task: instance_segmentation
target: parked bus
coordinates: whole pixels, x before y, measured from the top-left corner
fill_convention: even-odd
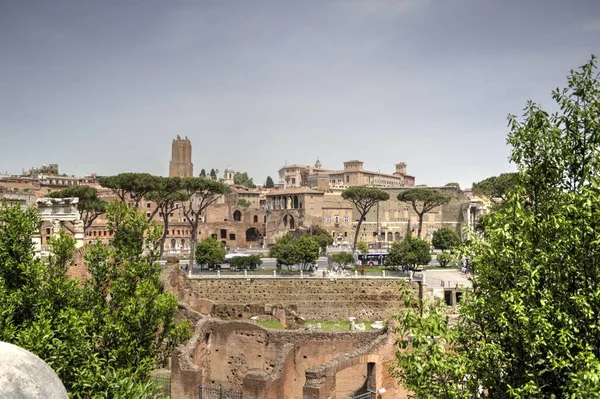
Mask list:
[[[378,266],[383,265],[385,260],[388,255],[388,252],[372,252],[364,254],[359,254],[358,256],[359,264],[367,266]]]

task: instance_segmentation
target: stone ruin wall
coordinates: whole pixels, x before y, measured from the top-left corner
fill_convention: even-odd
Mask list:
[[[204,279],[190,280],[180,275],[170,282],[179,300],[191,304],[205,298],[219,305],[221,313],[228,313],[231,318],[246,319],[253,316],[251,308],[267,304],[278,305],[295,310],[299,315],[307,320],[346,320],[350,317],[356,317],[358,321],[388,320],[401,312],[404,307],[404,301],[400,294],[400,279],[340,279],[332,281],[331,279],[313,279],[286,278],[268,279],[264,278],[248,279]],[[417,290],[416,283],[413,283],[413,289]]]
[[[197,398],[199,385],[220,385],[225,388],[233,388],[243,392],[243,398],[254,399],[308,398],[305,388],[307,370],[317,370],[311,374],[325,377],[325,387],[322,391],[331,390],[328,397],[346,398],[349,393],[355,392],[365,385],[366,363],[349,363],[349,355],[363,348],[363,352],[377,356],[379,370],[377,380],[379,387],[384,385],[392,392],[403,392],[389,374],[387,364],[394,359],[394,348],[392,336],[376,332],[351,333],[347,332],[322,332],[271,330],[246,322],[229,322],[201,317],[197,322],[194,337],[184,346],[179,347],[174,353],[172,361],[172,399]],[[328,384],[327,375],[333,372]],[[341,364],[344,368],[335,373]],[[405,396],[392,396],[398,399]]]

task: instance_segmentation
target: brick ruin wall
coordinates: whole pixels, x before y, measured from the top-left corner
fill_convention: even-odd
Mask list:
[[[220,306],[220,312],[229,313],[230,318],[245,319],[252,315],[248,314],[248,309],[266,304],[279,305],[296,310],[298,314],[307,320],[346,320],[350,317],[356,317],[358,321],[388,320],[402,311],[404,304],[400,291],[401,280],[393,279],[310,279],[288,278],[266,279],[205,279],[189,280],[180,275],[178,277],[172,276],[171,283],[179,300],[192,305],[200,299],[207,299],[214,302]],[[416,284],[413,283],[413,289],[417,290]]]
[[[172,382],[172,398],[177,399],[198,398],[197,385],[221,386],[243,391],[244,398],[257,399],[305,398],[306,370],[328,364],[336,365],[345,359],[345,355],[361,348],[377,356],[380,367],[378,385],[394,390],[400,389],[388,372],[387,364],[394,359],[393,339],[385,339],[386,335],[379,332],[322,332],[269,330],[247,322],[230,322],[202,318],[197,321],[194,338],[176,350],[173,357]],[[341,370],[331,380],[336,397],[344,397],[361,389],[365,383],[366,363],[353,364]],[[382,339],[390,343],[384,346],[372,344]]]

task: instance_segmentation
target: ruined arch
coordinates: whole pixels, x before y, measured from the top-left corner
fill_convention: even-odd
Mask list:
[[[291,230],[295,229],[295,220],[293,216],[291,215],[285,215],[283,219],[283,223],[285,228],[289,228]]]
[[[237,210],[236,209],[233,213],[233,217],[234,221],[241,221],[242,217],[242,215],[241,211]]]
[[[246,241],[249,242],[253,242],[258,241],[260,237],[260,233],[258,229],[254,227],[253,227],[246,230]]]
[[[401,237],[399,232],[395,232],[395,235],[394,240],[397,241],[401,240]]]

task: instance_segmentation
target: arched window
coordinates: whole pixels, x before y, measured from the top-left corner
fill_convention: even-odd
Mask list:
[[[254,223],[258,223],[258,215],[254,215],[253,219]]]
[[[234,221],[241,221],[242,214],[241,213],[239,210],[237,210],[233,213],[233,217]]]
[[[392,240],[393,242],[393,234],[392,232],[388,232],[387,235],[387,241],[391,242]]]

